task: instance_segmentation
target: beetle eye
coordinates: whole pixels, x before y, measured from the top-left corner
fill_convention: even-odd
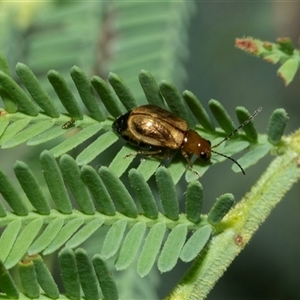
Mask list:
[[[203,160],[207,160],[207,153],[206,152],[202,152],[201,151],[200,156]]]

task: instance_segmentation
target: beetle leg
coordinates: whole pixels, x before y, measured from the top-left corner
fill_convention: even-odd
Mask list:
[[[128,154],[123,157],[123,158],[127,158],[131,156],[135,156],[139,153],[136,152],[132,152]]]
[[[162,149],[159,149],[155,150],[142,150],[135,152],[130,153],[124,156],[124,158],[126,158],[132,156],[136,156],[138,154],[142,154],[148,156],[155,156],[162,153],[163,151]]]
[[[182,147],[181,150],[182,155],[186,160],[190,168],[193,169],[193,167],[188,155],[186,151],[182,150],[184,149]]]
[[[200,176],[200,174],[194,169],[192,164],[186,151],[183,150],[183,148],[181,148],[181,152],[183,157],[186,159],[190,169],[191,169],[191,171],[195,173],[199,178]]]
[[[169,159],[171,155],[171,150],[170,149],[166,149],[164,153],[164,158]]]

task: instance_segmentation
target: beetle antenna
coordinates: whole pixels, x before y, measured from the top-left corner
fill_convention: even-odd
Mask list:
[[[239,166],[239,167],[244,175],[245,175],[245,172],[241,165],[234,159],[231,157],[221,153],[217,152],[213,150],[210,151],[214,153],[215,153],[228,159],[229,159]]]
[[[211,147],[211,148],[215,148],[217,147],[225,141],[229,139],[237,132],[243,127],[251,121],[262,109],[262,107],[259,108],[246,120],[238,127],[233,131],[226,137],[220,142],[217,144]],[[218,154],[220,154],[219,152]]]

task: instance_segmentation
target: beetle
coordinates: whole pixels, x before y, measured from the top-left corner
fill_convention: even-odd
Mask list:
[[[71,118],[71,119],[62,125],[62,129],[67,129],[71,128],[74,124],[76,120],[73,118]]]
[[[257,109],[251,116],[217,145],[212,146],[210,141],[202,137],[195,130],[189,129],[187,122],[174,114],[166,110],[154,105],[143,105],[135,108],[118,117],[112,124],[112,128],[118,135],[131,144],[141,149],[138,153],[149,155],[157,155],[169,153],[172,150],[180,149],[183,156],[192,170],[192,164],[189,157],[194,154],[204,161],[209,161],[213,152],[231,160],[238,165],[245,176],[245,173],[240,164],[232,158],[221,153],[212,150],[228,139],[244,126],[260,112],[262,108]]]

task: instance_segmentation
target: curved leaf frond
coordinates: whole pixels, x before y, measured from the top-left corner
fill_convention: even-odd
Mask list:
[[[209,227],[211,233],[231,207],[226,199],[226,195],[222,196],[209,214],[207,221],[205,215],[201,215],[201,203],[203,195],[202,187],[198,181],[189,183],[186,195],[186,215],[180,214],[177,197],[167,197],[175,194],[175,185],[169,172],[165,167],[161,167],[156,171],[157,185],[163,212],[159,212],[156,197],[139,171],[132,169],[129,178],[141,204],[142,211],[139,211],[133,197],[123,183],[109,168],[101,167],[98,173],[92,167],[86,166],[79,170],[75,160],[67,155],[62,156],[58,165],[49,151],[44,151],[41,155],[41,163],[48,188],[52,197],[57,196],[60,202],[53,199],[58,209],[48,211],[49,201],[44,191],[40,190],[35,193],[29,193],[27,185],[21,185],[33,207],[34,211],[28,210],[23,217],[16,218],[12,212],[6,211],[6,216],[1,219],[1,226],[8,224],[1,237],[1,246],[0,257],[6,268],[11,268],[19,262],[25,254],[34,255],[40,253],[47,255],[54,252],[64,246],[75,248],[79,246],[91,236],[100,226],[110,226],[103,244],[101,254],[105,260],[117,254],[116,266],[118,270],[128,268],[136,256],[139,256],[138,271],[140,275],[145,276],[151,269],[161,247],[165,249],[173,249],[173,253],[164,249],[158,261],[159,268],[163,273],[174,267],[183,248],[187,242],[186,238],[187,232],[197,230],[204,226]],[[33,183],[38,186],[37,180],[27,165],[22,162],[18,162],[15,168],[19,182],[23,182],[24,176],[28,176]],[[68,185],[80,210],[72,208],[68,193],[58,193],[67,190],[64,185]],[[196,249],[204,248],[204,240],[208,241],[207,230]],[[14,193],[8,195],[7,203],[14,209],[13,203]],[[183,254],[186,261],[193,254]],[[143,251],[138,255],[138,249],[143,245]],[[10,180],[4,183],[8,186],[12,184]],[[164,236],[171,230],[165,241]],[[146,262],[143,257],[150,255]],[[20,198],[20,203],[24,203],[24,199]],[[20,230],[22,223],[24,228]],[[149,233],[146,228],[150,229]]]
[[[68,118],[62,114],[57,116],[54,102],[51,106],[51,101],[45,91],[40,95],[41,88],[33,74],[27,66],[18,63],[17,68],[32,97],[31,102],[35,101],[41,110],[36,116],[26,108],[29,96],[23,97],[14,95],[16,83],[10,78],[2,87],[7,93],[11,93],[11,97],[25,114],[20,113],[8,114],[3,110],[1,120],[3,131],[0,141],[4,149],[14,147],[24,142],[32,146],[42,144],[62,135],[67,132],[72,132],[71,136],[50,150],[55,157],[59,157],[97,134],[99,137],[79,153],[76,159],[77,164],[82,165],[88,164],[117,141],[117,136],[111,132],[111,117],[104,117],[106,113],[102,106],[98,103],[92,90],[93,86],[109,112],[116,117],[123,111],[122,106],[130,109],[138,104],[126,83],[117,74],[110,74],[109,80],[118,97],[111,95],[111,88],[103,79],[94,77],[90,83],[83,71],[77,67],[72,68],[71,75],[74,79],[83,103],[89,112],[91,116],[84,115],[79,104],[63,78],[56,70],[48,73],[51,84],[55,86],[55,91],[72,118],[74,125],[70,127],[64,125]],[[210,100],[209,105],[210,109],[224,131],[215,128],[208,114],[195,96],[190,91],[185,91],[182,97],[173,85],[165,81],[157,84],[151,74],[145,70],[140,72],[140,81],[144,89],[147,99],[162,106],[164,98],[173,111],[187,120],[192,128],[195,124],[195,118],[203,127],[197,126],[196,130],[204,137],[216,144],[218,138],[224,137],[234,131],[236,126],[223,106],[217,100]],[[251,159],[256,162],[276,144],[280,141],[287,118],[284,111],[280,112],[286,116],[279,117],[277,112],[268,126],[269,145],[257,132],[253,124],[252,120],[243,127],[244,134],[235,134],[221,153],[228,156],[243,150],[249,145],[251,152]],[[128,156],[130,148],[124,147],[111,163],[109,167],[117,176],[121,176],[129,166],[134,157]],[[175,183],[186,172],[186,165],[181,159],[169,165],[169,171]],[[155,172],[158,164],[145,162],[140,165],[139,169],[146,180]],[[241,124],[251,115],[245,108],[240,107],[235,111]],[[207,169],[208,165],[204,165],[196,161],[194,167],[195,171],[202,176]],[[196,179],[195,173],[188,171],[186,175],[187,182]],[[226,158],[215,155],[211,160],[218,162]],[[248,158],[242,158],[238,162],[247,162],[243,168],[249,167]],[[264,151],[255,150],[263,146]],[[148,173],[144,174],[143,165]],[[152,92],[156,95],[154,100]],[[22,89],[18,86],[17,91]],[[2,74],[9,78],[7,74]],[[149,168],[149,164],[154,168]]]

